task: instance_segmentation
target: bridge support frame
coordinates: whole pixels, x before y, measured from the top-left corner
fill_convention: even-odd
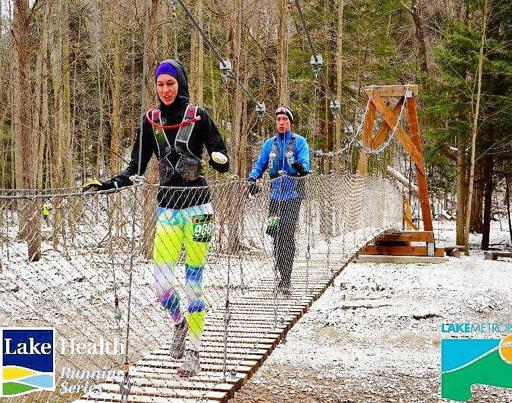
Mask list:
[[[405,231],[401,233],[390,233],[383,236],[373,245],[368,245],[361,250],[361,254],[405,256],[444,256],[444,249],[436,248],[433,230],[432,217],[425,166],[423,155],[423,149],[417,113],[416,98],[418,94],[418,85],[392,85],[390,86],[371,86],[363,88],[369,98],[367,112],[364,117],[362,136],[362,149],[358,164],[358,171],[362,176],[367,174],[369,157],[384,148],[387,141],[393,136],[401,143],[415,165],[418,192],[423,222],[423,231]],[[378,113],[382,116],[383,124],[374,135],[374,125]],[[411,217],[405,216],[409,228],[415,228]],[[406,114],[409,133],[402,127],[402,123],[405,119]],[[406,207],[408,200],[404,200],[404,211],[408,211]],[[391,107],[393,99],[399,100]]]
[[[396,137],[401,143],[414,162],[424,227],[424,231],[433,231],[432,217],[423,154],[423,149],[416,107],[416,98],[418,91],[418,85],[391,85],[387,86],[370,86],[364,88],[365,93],[370,97],[368,110],[364,118],[362,137],[363,149],[360,155],[358,166],[359,174],[366,175],[368,167],[368,158],[372,154],[366,150],[376,150],[384,144],[391,132],[395,132]],[[404,102],[407,113],[407,118],[410,134],[406,132],[398,121]],[[377,112],[381,114],[384,122],[379,131],[374,135],[372,134]],[[390,98],[399,98],[398,102],[392,109],[388,106],[391,102]]]

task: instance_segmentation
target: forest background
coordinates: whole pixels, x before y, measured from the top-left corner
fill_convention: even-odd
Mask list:
[[[156,106],[153,72],[158,61],[170,57],[180,60],[188,70],[192,101],[204,106],[216,122],[229,148],[232,164],[231,173],[245,178],[264,138],[273,133],[273,121],[267,116],[258,120],[256,102],[264,102],[271,115],[277,104],[290,104],[297,118],[292,129],[306,136],[313,151],[314,172],[354,172],[357,166],[358,142],[352,141],[360,126],[367,100],[362,88],[370,84],[419,84],[419,109],[431,198],[439,201],[445,210],[453,209],[457,219],[457,244],[465,244],[466,228],[483,234],[482,248],[489,248],[489,228],[493,213],[510,213],[510,192],[512,176],[512,10],[509,0],[335,0],[331,1],[251,0],[189,0],[183,1],[144,0],[1,0],[0,31],[0,189],[74,188],[88,178],[110,178],[124,167],[144,109]],[[193,25],[182,4],[189,10],[222,58],[231,60],[231,77],[223,77],[216,54]],[[397,145],[378,154],[371,170],[383,172],[400,153]],[[321,73],[315,77],[310,65],[313,50],[325,61]],[[411,163],[404,154],[398,169],[413,181]],[[147,177],[156,183],[157,174],[154,160]],[[339,100],[340,112],[334,115],[330,106],[333,100]]]

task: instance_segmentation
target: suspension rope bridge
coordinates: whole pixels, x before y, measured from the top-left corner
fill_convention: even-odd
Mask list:
[[[55,387],[34,391],[29,396],[39,401],[52,401],[58,396],[67,400],[88,401],[224,401],[230,398],[257,369],[295,323],[359,251],[372,254],[385,250],[400,254],[443,253],[435,247],[414,99],[418,86],[367,87],[368,101],[363,121],[356,135],[362,138],[358,172],[368,173],[368,157],[379,155],[397,137],[415,162],[418,191],[426,233],[387,236],[389,230],[401,228],[403,220],[402,195],[395,185],[379,175],[313,175],[303,178],[289,178],[301,192],[300,202],[291,205],[299,223],[283,221],[280,225],[295,239],[295,244],[268,233],[272,181],[267,180],[257,196],[249,192],[245,182],[237,178],[214,182],[207,188],[165,188],[134,179],[135,185],[119,190],[85,194],[74,188],[35,190],[0,190],[0,321],[8,327],[53,328],[55,332]],[[157,193],[196,200],[209,193],[213,202],[214,235],[198,288],[190,288],[190,261],[205,253],[185,244],[187,261],[180,245],[187,217],[163,217],[168,225],[165,239],[179,239],[179,249],[172,244],[159,245],[156,208]],[[179,376],[180,359],[174,357],[172,316],[181,315],[179,299],[188,299],[188,340],[199,352],[202,369],[186,378]],[[11,370],[2,392],[35,389],[27,380],[33,374]],[[289,265],[293,267],[290,289],[282,289],[277,247],[286,247]],[[157,249],[165,255],[173,254],[177,260],[164,276],[154,254]],[[165,288],[163,284],[172,284],[174,302],[164,305],[158,291]],[[392,110],[382,102],[382,97],[400,98]],[[406,108],[411,138],[405,133],[401,122]],[[377,110],[384,120],[379,132],[373,129]],[[410,239],[428,242],[426,247],[410,247]],[[197,306],[205,306],[206,320],[197,313],[191,321]]]
[[[402,196],[392,183],[380,176],[336,175],[313,175],[302,179],[305,191],[295,235],[297,248],[295,255],[290,294],[280,294],[271,237],[265,234],[269,206],[270,184],[267,180],[258,196],[249,196],[244,182],[236,178],[212,183],[209,187],[214,205],[215,233],[204,274],[204,301],[207,308],[206,325],[200,340],[201,372],[190,378],[180,378],[176,373],[179,362],[171,359],[169,351],[174,327],[167,311],[163,309],[156,295],[151,254],[155,223],[155,205],[146,202],[148,196],[155,200],[159,186],[142,183],[113,192],[85,194],[70,189],[35,192],[13,190],[0,192],[1,271],[0,276],[0,322],[7,327],[51,327],[55,329],[56,349],[56,391],[38,391],[26,396],[31,401],[54,401],[58,395],[65,400],[94,401],[184,401],[227,400],[257,369],[295,323],[363,246],[382,232],[402,225]],[[40,238],[40,259],[27,263],[28,234]],[[175,287],[184,299],[188,291],[181,281],[184,265],[182,260],[177,268]],[[50,202],[52,208],[46,220],[42,219],[41,208]],[[37,227],[37,231],[27,231],[28,227]]]
[[[289,245],[286,240],[268,236],[271,183],[268,179],[256,196],[248,193],[245,182],[237,178],[214,182],[207,188],[166,188],[138,181],[132,186],[113,191],[84,194],[75,188],[36,190],[0,190],[0,322],[4,327],[53,328],[55,335],[55,374],[53,387],[34,383],[37,372],[10,369],[4,373],[0,392],[10,401],[121,401],[126,402],[227,401],[251,377],[292,327],[357,254],[388,231],[401,228],[403,220],[402,195],[395,185],[380,175],[331,174],[295,179],[304,190],[300,202],[294,205],[299,223],[281,223],[295,239],[296,250],[288,253],[293,268],[290,288],[282,292],[275,245]],[[190,288],[188,262],[181,246],[165,245],[163,254],[177,254],[178,263],[163,278],[156,275],[159,266],[151,259],[158,240],[156,194],[162,192],[194,199],[209,191],[213,201],[214,233],[199,290]],[[423,203],[429,203],[418,134],[409,141],[401,127],[406,104],[409,119],[416,125],[412,86],[396,86],[400,91],[389,96],[401,99],[392,111],[386,108],[374,87],[366,87],[368,99],[361,124],[340,149],[327,152],[312,149],[313,156],[343,156],[350,147],[361,150],[358,171],[367,174],[367,157],[381,155],[397,136],[414,159]],[[158,291],[163,283],[172,283],[178,300],[188,301],[188,342],[199,350],[201,371],[189,377],[179,377],[180,360],[173,358],[173,304],[164,307]],[[173,11],[178,3],[220,63],[222,77],[231,78],[256,105],[256,120],[250,131],[267,116],[274,118],[232,70],[230,61],[223,58],[182,0],[170,1]],[[311,63],[317,86],[322,79],[334,118],[340,116],[340,105],[331,90],[326,76],[322,74],[323,58],[315,50],[299,0],[294,0],[312,54]],[[187,217],[165,217],[174,223],[166,236],[173,240],[184,236],[174,232]],[[384,125],[379,133],[372,135],[376,109],[384,115]],[[190,319],[196,312],[197,303],[204,304],[207,314],[197,323]],[[189,248],[185,242],[185,248],[193,260],[201,252]],[[424,217],[431,216],[427,205],[422,205]],[[14,397],[15,391],[31,394]]]

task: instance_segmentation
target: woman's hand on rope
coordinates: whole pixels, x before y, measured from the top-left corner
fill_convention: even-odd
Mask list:
[[[116,189],[119,187],[116,181],[114,180],[101,181],[97,180],[92,180],[85,182],[81,187],[82,191],[85,192],[90,192],[101,191],[105,190]]]

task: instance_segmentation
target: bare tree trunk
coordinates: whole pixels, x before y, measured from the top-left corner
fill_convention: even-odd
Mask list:
[[[191,35],[191,46],[190,79],[190,93],[191,101],[199,104],[203,104],[203,39],[200,33],[195,29],[193,29]],[[198,21],[202,29],[203,27],[203,0],[196,0],[196,3],[194,12],[196,20]]]
[[[343,63],[343,22],[344,4],[344,0],[339,0],[338,11],[337,43],[336,50],[336,98],[341,104],[342,94]],[[342,120],[340,116],[337,116],[335,122],[335,150],[338,151],[341,147],[341,141],[343,133]],[[335,167],[334,165],[335,172],[339,173],[341,168],[341,155],[334,158]]]
[[[233,171],[234,175],[242,177],[245,173],[242,172],[241,165],[241,158],[243,150],[241,150],[242,138],[241,127],[241,123],[243,108],[244,94],[240,86],[233,83],[234,87],[232,113],[231,131],[232,151],[232,159],[234,163]],[[236,8],[237,17],[234,23],[233,29],[232,42],[233,62],[234,74],[238,77],[240,77],[242,56],[242,24],[243,0],[237,0],[237,10]]]
[[[48,30],[49,2],[46,2],[41,21],[41,38],[36,60],[36,75],[34,100],[36,104],[34,108],[34,132],[39,133],[38,142],[34,144],[35,148],[34,153],[37,157],[35,166],[36,178],[36,186],[42,189],[45,170],[44,152],[47,144],[49,117],[48,92]],[[48,166],[48,160],[46,166]]]
[[[470,225],[470,232],[483,233],[483,206],[482,201],[484,198],[485,183],[485,179],[486,161],[481,162],[477,161],[475,167],[475,176],[473,197],[472,206],[471,220]]]
[[[147,20],[145,24],[147,31],[147,49],[143,50],[147,53],[147,70],[145,79],[147,98],[145,103],[143,103],[142,108],[144,108],[154,103],[156,99],[156,90],[153,73],[154,70],[158,61],[157,52],[158,27],[150,22],[157,20],[159,13],[161,4],[160,0],[151,0],[151,5],[148,9],[147,14]]]
[[[476,103],[474,109],[472,129],[472,138],[471,157],[468,194],[468,203],[466,211],[465,233],[464,235],[465,245],[468,246],[469,242],[469,228],[471,213],[471,208],[473,189],[474,173],[476,153],[476,141],[478,130],[478,120],[480,108],[483,62],[487,23],[487,14],[488,0],[484,0],[484,4],[483,17],[480,48],[479,53],[477,85]],[[466,255],[470,250],[466,247]]]
[[[456,168],[456,182],[457,180],[456,191],[457,202],[456,209],[456,245],[465,245],[464,236],[464,229],[467,194],[467,183],[466,176],[467,168],[465,152],[466,144],[464,136],[460,134],[457,137],[457,146],[458,150]]]
[[[483,233],[481,246],[482,250],[486,250],[489,248],[490,234],[490,226],[491,216],[492,202],[493,180],[492,182],[493,170],[493,160],[492,155],[488,155],[485,159],[485,165],[483,182],[485,183],[484,207],[483,224]]]
[[[245,177],[247,173],[247,169],[248,161],[250,161],[247,144],[248,140],[248,122],[247,101],[246,97],[243,97],[242,111],[241,128],[240,151],[241,160],[240,167],[240,171],[243,177]],[[243,83],[245,87],[249,87],[249,79],[250,75],[248,63],[248,53],[246,50],[245,43],[246,43],[244,34],[242,31],[242,42],[243,46],[242,57],[245,74],[243,79]]]
[[[122,56],[123,50],[120,41],[120,33],[115,31],[115,27],[114,30],[112,49],[113,53],[112,58],[112,62],[111,103],[111,127],[110,146],[108,151],[109,155],[109,172],[110,176],[116,175],[121,169],[122,162],[118,155],[122,155],[121,144],[121,139],[122,135],[121,124],[121,93],[123,69]]]
[[[71,129],[71,93],[70,50],[69,5],[70,1],[63,1],[61,6],[62,8],[62,18],[60,22],[62,30],[61,32],[62,44],[62,102],[63,111],[62,118],[62,131],[63,157],[62,157],[64,177],[64,187],[74,186],[74,177],[72,160],[72,139],[73,133]]]
[[[233,83],[234,87],[232,114],[232,130],[231,134],[232,148],[232,153],[231,157],[234,162],[233,174],[241,177],[245,176],[242,160],[244,156],[245,152],[243,147],[245,134],[242,134],[242,120],[244,100],[244,94],[240,86]],[[236,13],[237,17],[232,28],[232,45],[234,74],[239,78],[241,75],[241,66],[243,59],[242,53],[243,39],[242,29],[243,23],[243,8],[244,4],[243,0],[236,0]],[[243,215],[243,192],[237,191],[232,201],[232,205],[239,206],[239,212],[236,216],[232,215],[228,218],[229,237],[228,240],[228,252],[236,254],[240,249],[241,234],[243,229],[243,223],[240,219]]]
[[[327,2],[325,7],[326,15],[326,21],[330,21],[326,25],[328,42],[326,48],[326,86],[329,87],[325,89],[325,104],[324,102],[325,111],[327,146],[327,151],[334,151],[334,147],[336,140],[336,122],[335,122],[330,108],[331,96],[331,88],[336,88],[337,56],[337,26],[335,23],[335,19],[329,17],[336,13],[335,5],[334,2]],[[334,158],[327,158],[325,172],[330,174],[334,169]],[[327,210],[331,211],[332,209]]]
[[[411,15],[413,19],[415,27],[415,34],[418,45],[418,56],[421,63],[421,71],[428,75],[429,71],[427,60],[427,56],[425,40],[423,28],[423,23],[419,11],[417,4],[417,0],[411,0],[411,7],[407,9]]]
[[[29,67],[30,61],[30,36],[29,7],[28,0],[15,0],[14,5],[13,34],[16,70],[15,79],[15,92],[13,120],[16,122],[13,133],[16,143],[18,165],[21,169],[16,179],[17,188],[33,189],[36,183],[33,165],[33,143],[37,142],[37,138],[33,138],[32,123],[30,118],[31,106],[31,99]],[[28,261],[38,261],[41,255],[40,204],[38,200],[20,202],[23,207],[20,212],[20,236],[28,242]]]
[[[288,54],[287,21],[287,14],[288,10],[287,5],[287,0],[278,0],[279,23],[278,30],[278,101],[280,105],[287,105],[289,101],[288,76]]]
[[[56,8],[58,12],[53,16],[53,46],[50,59],[51,63],[53,89],[54,97],[54,129],[51,137],[53,154],[52,179],[52,186],[58,188],[73,186],[73,179],[71,139],[70,69],[69,20],[69,1],[59,0]],[[65,240],[65,223],[64,206],[57,200],[54,206],[55,216],[52,238],[53,247],[57,248],[61,238]]]
[[[214,122],[218,122],[218,110],[216,97],[217,87],[215,79],[214,68],[214,64],[211,50],[209,53],[210,55],[209,59],[210,81],[210,88],[212,100],[211,99],[211,104],[212,114]]]
[[[512,221],[511,217],[510,198],[510,175],[508,169],[506,169],[505,173],[506,189],[505,200],[507,211],[507,215],[509,228],[510,240],[512,244]]]
[[[150,27],[149,21],[152,21],[158,15],[159,5],[158,0],[152,0],[150,9],[148,7],[147,0],[145,0],[145,30],[147,30],[145,36],[147,43],[145,43],[144,60],[145,65],[143,81],[144,85],[142,90],[143,94],[142,109],[149,107],[155,97],[155,87],[152,74],[157,62],[156,46],[157,38],[157,32]],[[146,187],[143,196],[143,205],[146,206],[143,217],[143,236],[142,253],[146,258],[151,259],[156,228],[156,192],[154,188]],[[146,180],[150,183],[158,183],[158,163],[153,157],[147,169]]]

